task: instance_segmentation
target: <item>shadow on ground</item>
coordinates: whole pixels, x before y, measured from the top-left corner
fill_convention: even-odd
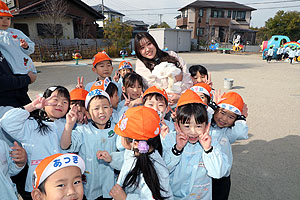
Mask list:
[[[295,200],[300,198],[299,186],[300,174],[300,138],[299,133],[296,135],[290,135],[283,138],[277,139],[270,141],[258,140],[250,141],[247,145],[237,144],[233,145],[233,150],[234,158],[232,171],[231,175],[232,179],[232,185],[230,199],[237,200],[241,199],[246,200],[260,199],[264,200],[291,199]]]

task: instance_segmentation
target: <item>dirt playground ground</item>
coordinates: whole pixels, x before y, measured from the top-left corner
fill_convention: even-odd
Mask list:
[[[233,146],[233,151],[234,157],[231,175],[232,186],[231,188],[230,199],[235,200],[272,200],[287,199],[296,200],[300,199],[300,63],[290,64],[286,62],[280,62],[272,61],[270,64],[262,60],[260,55],[256,54],[243,55],[229,54],[205,53],[179,53],[188,65],[199,64],[204,65],[212,74],[213,88],[227,91],[223,88],[224,78],[230,78],[234,79],[233,90],[239,93],[248,105],[249,111],[249,115],[247,121],[249,128],[249,140],[236,142]],[[71,90],[75,87],[77,76],[84,75],[85,80],[85,84],[94,80],[96,76],[91,69],[92,60],[84,60],[80,63],[86,63],[89,65],[81,66],[74,66],[74,61],[54,63],[35,63],[40,72],[36,82],[30,86],[29,94],[33,99],[37,93],[41,93],[48,87],[54,85],[62,85]],[[119,62],[115,61],[113,63],[114,69],[118,67]],[[134,58],[131,62],[135,64]]]

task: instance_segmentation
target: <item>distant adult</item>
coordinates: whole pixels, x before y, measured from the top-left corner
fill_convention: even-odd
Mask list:
[[[176,80],[182,81],[182,89],[189,89],[192,85],[192,81],[190,76],[187,72],[187,67],[185,63],[182,58],[177,55],[174,51],[162,51],[158,46],[154,38],[147,32],[141,32],[143,33],[138,33],[135,37],[134,45],[135,49],[136,55],[138,59],[136,62],[136,72],[143,77],[145,82],[148,87],[155,86],[161,87],[165,89],[168,84],[166,80],[160,79],[155,76],[151,73],[157,65],[163,62],[173,63],[174,65],[182,70],[182,73],[176,76]],[[176,104],[181,94],[173,93],[169,93],[169,102],[171,106]]]

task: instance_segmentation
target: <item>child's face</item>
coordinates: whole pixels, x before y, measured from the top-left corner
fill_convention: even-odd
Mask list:
[[[130,99],[133,100],[134,100],[140,97],[142,92],[142,87],[137,80],[134,84],[128,87],[127,88],[123,87],[123,92],[127,94],[127,96],[130,96]]]
[[[208,104],[208,100],[206,96],[201,92],[197,92],[198,95],[202,100],[205,104]]]
[[[231,111],[227,110],[223,108],[218,108],[215,114],[214,115],[214,119],[216,123],[219,128],[230,127],[233,125],[237,117],[237,115]]]
[[[92,68],[93,72],[97,74],[100,78],[105,79],[106,77],[110,77],[112,73],[113,69],[113,68],[110,61],[106,60],[107,61],[104,61],[97,63],[95,67]]]
[[[57,105],[53,106],[45,106],[45,111],[50,119],[58,119],[64,116],[65,116],[68,111],[69,107],[69,102],[67,98],[60,95],[58,95],[58,91],[56,90],[51,94],[51,98],[53,95],[53,98],[49,100],[49,103],[54,103]]]
[[[147,107],[154,109],[156,111],[160,111],[161,113],[165,113],[167,106],[164,100],[165,99],[158,99],[157,101],[156,96],[152,96],[150,100],[150,96],[149,98],[148,96],[145,102],[144,106]]]
[[[119,101],[119,98],[117,90],[113,95],[114,96],[110,97],[111,103],[113,108],[116,109],[117,109]]]
[[[151,41],[146,38],[142,38],[140,41],[140,48],[139,50],[141,55],[144,57],[149,59],[153,59],[156,55],[157,51],[156,47],[151,43]]]
[[[179,122],[179,126],[182,132],[188,136],[188,141],[193,144],[198,142],[199,140],[199,136],[205,133],[206,123],[204,122],[200,124],[197,124],[195,120],[194,116],[191,116],[190,121],[184,122],[186,123]]]
[[[124,68],[124,69],[119,70],[119,74],[120,74],[122,78],[128,73],[131,73],[132,71],[132,70],[128,68]]]
[[[69,166],[71,167],[66,167],[59,170],[54,173],[47,178],[45,184],[45,193],[41,193],[41,198],[32,198],[35,200],[76,200],[82,200],[84,192],[83,193],[83,188],[81,172],[79,168],[74,166]]]
[[[97,98],[93,98],[90,102],[89,109],[89,113],[91,117],[91,119],[95,122],[96,126],[100,129],[104,129],[107,122],[110,118],[112,114],[112,108],[107,98],[101,98],[101,99],[96,97]]]
[[[0,30],[5,30],[9,28],[11,24],[11,17],[4,16],[0,16]]]
[[[198,83],[205,82],[207,77],[208,76],[200,74],[200,72],[198,70],[195,76],[190,76],[192,77],[193,85],[197,84]]]

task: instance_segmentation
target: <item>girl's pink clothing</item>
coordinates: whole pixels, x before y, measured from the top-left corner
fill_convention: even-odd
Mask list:
[[[142,61],[138,59],[136,62],[136,70],[135,68],[136,73],[137,73],[143,77],[144,81],[144,82],[148,87],[155,86],[160,87],[164,89],[167,89],[168,87],[168,78],[166,78],[160,79],[153,75],[152,74],[151,72],[145,65]],[[175,57],[179,62],[183,72],[182,89],[182,91],[186,91],[185,90],[190,88],[193,85],[191,77],[189,73],[187,73],[187,67],[185,63],[182,58],[177,55],[174,51],[168,51],[167,53],[171,56]]]

